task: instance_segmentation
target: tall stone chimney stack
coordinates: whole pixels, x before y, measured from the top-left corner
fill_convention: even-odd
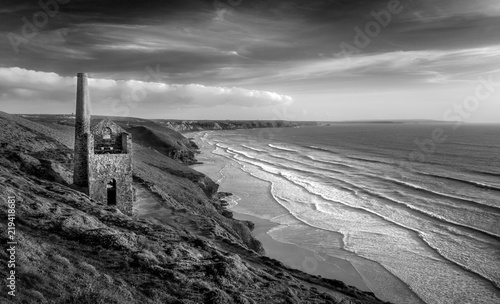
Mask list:
[[[83,187],[88,187],[88,172],[90,136],[90,108],[88,88],[88,75],[85,73],[78,73],[77,78],[76,109],[75,124],[74,161],[74,173],[73,180],[74,184]]]

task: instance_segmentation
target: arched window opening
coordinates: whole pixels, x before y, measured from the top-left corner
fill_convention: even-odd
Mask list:
[[[110,128],[109,127],[105,127],[107,128],[104,128],[103,133],[103,139],[106,140],[111,140],[111,136],[112,132]]]

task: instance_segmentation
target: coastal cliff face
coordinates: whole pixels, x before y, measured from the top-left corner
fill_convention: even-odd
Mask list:
[[[94,201],[71,185],[73,164],[71,128],[45,119],[35,122],[0,112],[0,175],[0,217],[7,218],[7,196],[15,196],[16,260],[16,302],[21,303],[115,303],[119,304],[148,303],[384,303],[369,293],[362,292],[339,281],[325,279],[288,268],[279,262],[263,256],[262,246],[250,233],[251,224],[232,219],[220,200],[224,195],[217,192],[218,185],[202,174],[169,157],[167,152],[160,149],[166,139],[174,141],[181,139],[177,133],[169,133],[154,125],[129,125],[133,132],[157,135],[149,147],[145,137],[133,145],[134,165],[134,189],[155,199],[137,201],[134,216],[125,215],[115,208]],[[153,211],[147,214],[138,209],[156,203]],[[4,266],[9,258],[6,251],[1,251],[0,257]],[[6,293],[1,293],[0,302],[10,302]],[[0,221],[0,229],[7,230],[6,221]],[[2,243],[9,241],[3,234]]]
[[[142,125],[140,126],[135,126],[127,128],[126,131],[133,135],[134,142],[148,148],[153,149],[161,153],[170,158],[188,165],[196,163],[195,155],[198,150],[197,144],[184,138],[174,138],[165,134],[164,131],[159,131]]]
[[[284,121],[194,121],[186,121],[164,120],[155,120],[155,121],[172,129],[179,132],[191,132],[209,130],[226,130],[243,129],[266,128],[295,127],[302,125],[309,124],[316,124],[314,123],[303,123]]]

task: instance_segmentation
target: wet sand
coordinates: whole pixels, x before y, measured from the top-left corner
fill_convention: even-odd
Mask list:
[[[256,226],[252,233],[262,244],[266,252],[266,256],[270,257],[282,262],[286,265],[314,275],[319,275],[325,278],[336,279],[365,291],[371,291],[358,273],[349,261],[342,259],[330,256],[325,259],[319,256],[312,251],[303,248],[296,245],[276,241],[266,232],[279,225],[270,221],[256,217],[238,213],[234,213],[234,218],[241,220],[245,220],[253,222]]]

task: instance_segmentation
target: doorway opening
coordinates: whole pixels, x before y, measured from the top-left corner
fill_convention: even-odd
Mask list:
[[[107,204],[110,205],[116,205],[116,181],[114,178],[107,183]]]

